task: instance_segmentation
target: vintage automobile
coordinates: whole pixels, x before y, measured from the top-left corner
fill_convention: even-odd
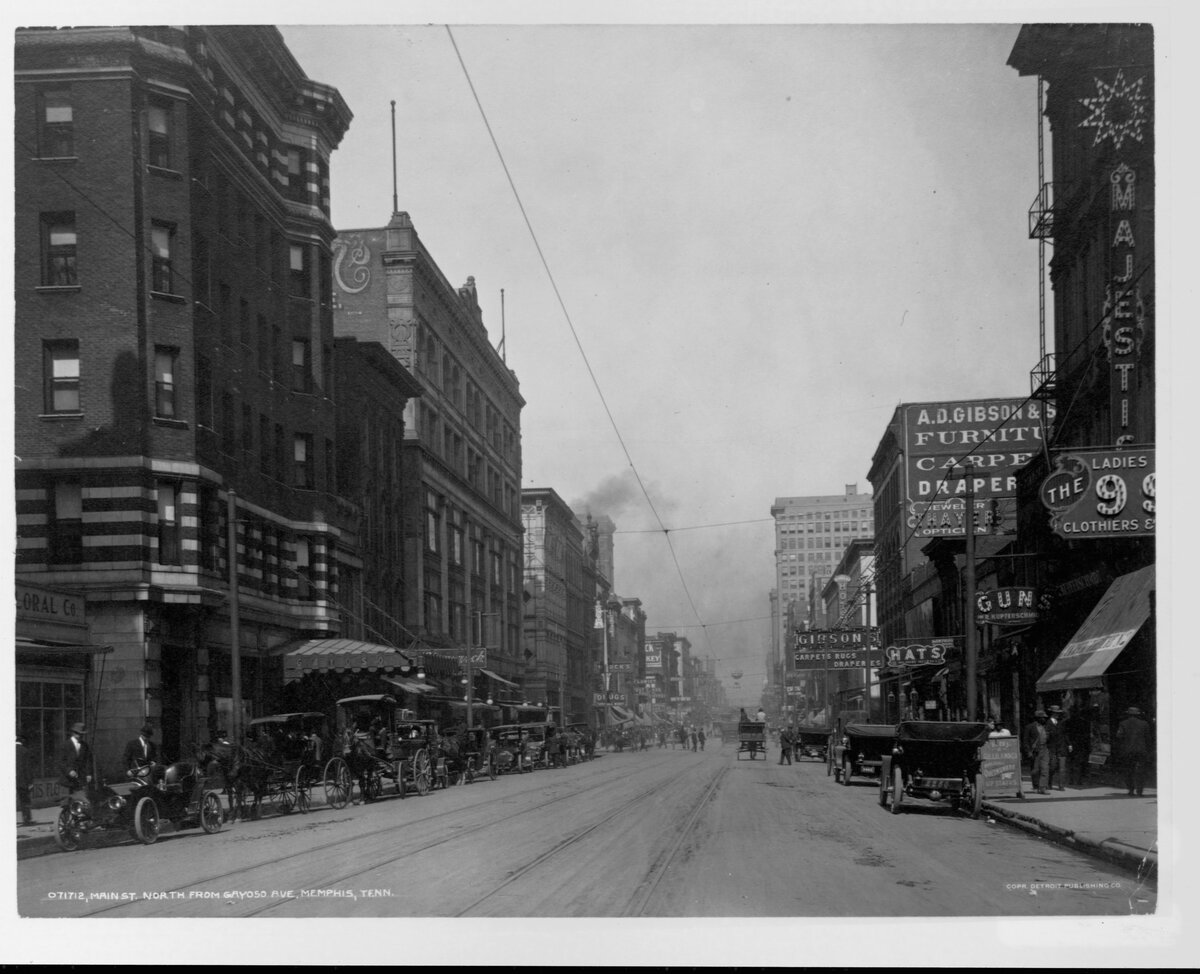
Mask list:
[[[492,741],[494,761],[497,773],[526,773],[533,770],[528,750],[530,736],[527,724],[509,724],[494,726],[488,730]]]
[[[980,722],[903,721],[897,726],[896,737],[891,754],[884,757],[880,777],[880,804],[898,815],[905,797],[950,801],[955,809],[966,806],[974,819],[980,815],[984,789],[981,749],[988,739],[990,725]]]
[[[812,758],[822,761],[826,761],[831,731],[829,727],[817,725],[801,725],[796,728],[793,749],[796,759],[803,757]]]
[[[854,775],[878,777],[886,755],[890,757],[896,737],[896,726],[890,724],[848,723],[843,729],[840,740],[834,744],[833,765],[835,779],[844,785],[848,785]]]
[[[197,763],[180,761],[165,767],[148,766],[133,772],[133,781],[111,785],[104,783],[85,792],[83,796],[71,795],[64,798],[56,823],[55,839],[63,851],[76,851],[88,833],[125,831],[144,844],[151,844],[158,839],[162,819],[169,821],[177,828],[190,828],[198,825],[207,833],[219,832],[224,821],[220,793],[207,787],[205,779]]]
[[[476,780],[485,776],[494,781],[498,773],[496,748],[493,739],[485,727],[474,727],[465,730],[466,751],[458,755],[458,783],[469,784]]]
[[[557,759],[558,741],[558,726],[552,721],[540,721],[520,725],[528,734],[526,749],[526,755],[533,769],[543,769],[553,767]]]

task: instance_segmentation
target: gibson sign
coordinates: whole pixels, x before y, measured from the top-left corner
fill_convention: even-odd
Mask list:
[[[1054,471],[1043,481],[1040,491],[1042,502],[1051,514],[1051,527],[1055,534],[1069,540],[1147,536],[1154,536],[1156,519],[1156,480],[1154,448],[1082,448],[1056,455]]]
[[[877,646],[878,628],[858,628],[843,630],[799,630],[795,632],[794,668],[798,670],[863,668],[869,665],[878,665],[878,652],[871,654],[871,649]]]

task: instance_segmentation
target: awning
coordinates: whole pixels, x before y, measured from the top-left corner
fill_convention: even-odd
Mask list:
[[[426,683],[401,678],[387,677],[383,677],[384,681],[407,692],[419,694],[431,692],[436,688]]]
[[[1150,565],[1135,572],[1117,577],[1073,637],[1037,681],[1036,690],[1040,692],[1101,687],[1101,677],[1150,616],[1150,595],[1155,589],[1155,567]]]
[[[498,682],[507,686],[520,689],[520,685],[504,678],[492,671],[485,668],[480,668],[479,672],[481,672],[490,678]]]
[[[621,723],[635,721],[635,716],[631,713],[618,705],[609,705],[610,712],[616,717],[615,723]]]
[[[39,641],[21,637],[15,639],[17,651],[47,655],[70,654],[105,654],[111,652],[113,647],[109,645],[98,646],[86,644],[63,643]]]
[[[413,661],[404,653],[392,647],[357,640],[340,638],[326,638],[287,643],[273,651],[273,655],[283,656],[285,684],[292,682],[311,672],[328,672],[389,671],[412,665]]]

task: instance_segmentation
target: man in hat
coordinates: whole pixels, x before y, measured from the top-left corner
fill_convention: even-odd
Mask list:
[[[16,786],[17,808],[22,814],[22,826],[33,825],[31,809],[31,787],[33,782],[31,762],[31,758],[26,743],[27,739],[24,733],[18,730],[16,734]]]
[[[1064,725],[1065,713],[1060,705],[1052,705],[1047,708],[1048,717],[1047,726],[1049,731],[1048,752],[1048,774],[1047,787],[1051,789],[1064,790],[1066,774],[1067,744]]]
[[[1049,764],[1049,746],[1050,732],[1048,726],[1048,713],[1040,709],[1034,713],[1035,720],[1026,726],[1022,735],[1022,748],[1031,763],[1031,780],[1034,791],[1038,794],[1047,794],[1047,787]]]
[[[156,769],[158,761],[158,751],[156,743],[153,739],[153,726],[147,723],[142,726],[138,737],[130,740],[125,746],[122,760],[124,766],[132,777],[147,768]]]
[[[1125,711],[1125,718],[1118,726],[1115,739],[1117,757],[1123,767],[1128,795],[1143,796],[1146,767],[1150,756],[1150,727],[1147,721],[1143,719],[1141,709],[1133,705]]]
[[[91,751],[86,739],[86,726],[81,722],[76,722],[71,727],[69,736],[63,749],[60,765],[62,776],[60,783],[72,793],[84,788],[92,783],[91,763]]]
[[[1089,708],[1081,707],[1074,707],[1063,725],[1068,747],[1068,772],[1070,784],[1081,786],[1085,784],[1089,769],[1089,761],[1091,750],[1091,713]]]

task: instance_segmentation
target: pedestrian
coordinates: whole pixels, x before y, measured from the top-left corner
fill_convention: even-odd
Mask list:
[[[1002,723],[999,717],[992,717],[990,721],[990,727],[989,738],[993,738],[1012,737],[1011,733]]]
[[[158,763],[158,750],[157,745],[153,738],[153,726],[146,722],[141,728],[139,736],[128,741],[124,749],[122,762],[129,777],[135,777],[149,769],[152,776]]]
[[[765,724],[767,720],[767,716],[764,710],[760,707],[757,712],[755,719],[758,722]]]
[[[705,746],[706,736],[703,727],[698,729],[697,737],[698,735],[699,747],[702,752]]]
[[[72,793],[91,785],[93,779],[91,769],[91,750],[86,738],[86,725],[81,722],[76,722],[72,726],[61,756],[60,766],[62,774],[60,783]]]
[[[1088,772],[1091,747],[1091,724],[1090,713],[1086,708],[1078,707],[1072,710],[1064,722],[1064,732],[1066,737],[1068,753],[1068,783],[1077,786],[1085,785]]]
[[[779,735],[779,739],[781,750],[779,764],[782,765],[786,762],[790,766],[792,763],[792,757],[794,741],[793,729],[789,726],[784,726]]]
[[[1066,777],[1067,744],[1063,723],[1065,716],[1062,706],[1052,705],[1047,708],[1048,717],[1047,726],[1049,731],[1048,750],[1049,758],[1047,788],[1063,791]]]
[[[680,747],[686,750],[688,743],[688,733],[686,728],[681,725],[678,730],[677,734]]]
[[[31,790],[33,782],[31,758],[27,746],[27,739],[25,734],[19,730],[16,733],[16,797],[17,809],[22,815],[21,826],[28,826],[34,824],[31,809]]]
[[[698,740],[697,731],[695,725],[691,725],[689,733],[691,749],[694,753],[698,748]]]
[[[1115,743],[1117,758],[1123,768],[1128,795],[1143,796],[1146,769],[1150,756],[1150,725],[1142,716],[1142,711],[1137,706],[1131,706],[1125,712],[1125,718],[1118,726],[1115,738]]]
[[[1049,742],[1048,715],[1046,711],[1039,709],[1034,714],[1035,720],[1026,726],[1022,735],[1022,748],[1031,764],[1031,778],[1034,791],[1038,794],[1047,794],[1047,787],[1049,764]]]

